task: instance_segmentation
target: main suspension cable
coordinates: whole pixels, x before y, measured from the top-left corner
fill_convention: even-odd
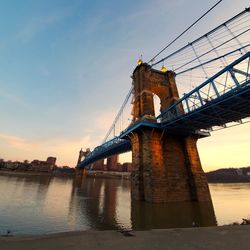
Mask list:
[[[199,18],[187,28],[179,35],[167,45],[160,51],[150,60],[149,61],[148,63],[150,63],[154,61],[156,57],[157,57],[164,51],[169,47],[184,34],[190,29],[197,23],[205,16],[211,11],[221,2],[223,1],[221,0],[220,0],[214,5]]]
[[[115,125],[119,118],[121,116],[124,109],[124,108],[128,102],[128,101],[130,97],[133,92],[133,88],[134,90],[133,86],[132,86],[129,91],[123,103],[116,116],[112,124],[105,137],[103,141],[103,143],[106,142],[107,138],[108,138],[112,131],[115,127]]]
[[[250,7],[246,8],[246,9],[235,16],[231,18],[222,24],[218,26],[204,35],[203,35],[190,43],[189,43],[183,47],[175,51],[169,55],[168,55],[160,60],[154,63],[152,63],[152,66],[154,66],[179,53],[189,47],[190,47],[190,44],[192,44],[196,43],[217,31],[221,28],[228,24],[237,19],[241,16],[247,13],[248,12],[250,12]],[[151,58],[150,63],[152,60]],[[155,60],[155,57],[154,58]]]

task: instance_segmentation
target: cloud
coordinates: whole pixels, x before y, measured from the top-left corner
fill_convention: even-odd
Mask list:
[[[0,138],[8,149],[4,147],[3,151],[8,152],[10,159],[17,156],[32,159],[36,158],[41,159],[51,154],[56,155],[59,164],[74,164],[80,148],[97,146],[101,142],[112,123],[118,110],[130,86],[129,76],[139,56],[142,52],[145,60],[151,56],[196,18],[200,14],[192,9],[194,15],[186,14],[185,5],[191,5],[183,0],[170,1],[158,0],[154,1],[146,1],[141,4],[134,4],[128,12],[123,11],[112,14],[114,9],[110,9],[110,17],[104,12],[102,7],[99,13],[92,13],[92,8],[85,10],[75,7],[51,9],[45,13],[36,16],[33,14],[17,33],[18,41],[28,42],[42,33],[62,24],[65,19],[69,19],[76,9],[82,13],[81,17],[76,15],[77,22],[72,22],[72,27],[68,31],[64,29],[67,45],[67,49],[74,42],[72,58],[63,61],[70,62],[66,69],[71,73],[70,77],[58,76],[58,80],[65,79],[73,79],[69,86],[75,86],[79,89],[74,98],[68,98],[69,88],[64,87],[63,82],[56,92],[60,94],[60,98],[55,98],[55,103],[48,108],[44,104],[48,98],[41,97],[44,101],[40,109],[40,103],[35,103],[30,108],[37,110],[36,114],[27,119],[27,124],[20,119],[23,124],[23,132],[29,133],[27,128],[32,128],[32,134],[38,133],[47,137],[42,139],[26,139],[15,135],[1,134]],[[0,90],[0,96],[18,104],[27,105],[16,96]],[[40,67],[40,74],[45,77],[57,75],[53,73],[53,67]],[[219,18],[212,18],[207,25],[215,24]],[[197,0],[192,2],[196,7],[203,6]],[[6,120],[10,124],[17,124],[16,120]],[[20,80],[25,88],[25,81],[19,75]],[[218,15],[224,15],[231,16],[226,11]],[[207,28],[199,29],[202,35]],[[83,49],[79,50],[79,41]],[[204,149],[210,143],[205,143]],[[188,35],[194,34],[192,30]],[[59,68],[63,67],[58,62]],[[20,122],[18,125],[20,130]]]
[[[110,127],[111,126],[113,121],[115,118],[115,112],[109,111],[105,111],[107,112],[101,112],[96,118],[94,124],[96,125],[94,125],[97,131],[98,130],[102,132],[107,132]]]
[[[72,15],[74,9],[73,6],[71,7],[63,8],[54,10],[48,14],[43,16],[38,17],[34,17],[30,19],[29,23],[28,23],[17,33],[17,37],[23,42],[27,42],[31,40],[36,34],[45,30],[55,24],[58,23],[71,15]]]
[[[32,107],[29,105],[17,96],[13,94],[3,90],[4,89],[0,89],[0,97],[1,97],[7,100],[12,103],[14,103],[18,105],[20,105],[25,108],[28,109],[29,109]]]
[[[37,144],[31,143],[26,140],[26,139],[19,137],[7,134],[0,133],[0,139],[1,139],[6,143],[14,147],[21,149],[33,149],[37,147]]]
[[[57,164],[60,166],[64,165],[75,166],[76,160],[78,156],[78,152],[81,147],[84,149],[93,146],[89,135],[77,138],[68,138],[70,139],[52,137],[44,140],[42,139],[38,140],[32,139],[28,139],[18,136],[4,133],[0,133],[0,143],[5,149],[1,156],[2,157],[8,160],[17,160],[22,161],[23,159],[27,159],[31,161],[35,159],[45,160],[48,156],[53,156],[57,157]]]

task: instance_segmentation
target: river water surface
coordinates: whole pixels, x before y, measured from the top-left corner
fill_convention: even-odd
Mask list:
[[[118,230],[144,230],[156,228],[162,228],[200,226],[206,226],[221,225],[236,222],[241,222],[242,218],[246,218],[250,217],[250,183],[244,184],[209,184],[213,202],[213,205],[208,203],[181,203],[162,205],[131,201],[130,196],[130,182],[127,180],[92,178],[84,178],[81,182],[70,178],[66,178],[39,176],[8,176],[0,175],[0,234],[6,234],[8,230],[12,234],[43,234],[79,230],[105,230],[109,229]]]

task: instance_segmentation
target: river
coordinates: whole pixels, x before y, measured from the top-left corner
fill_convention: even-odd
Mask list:
[[[66,178],[39,176],[22,176],[0,175],[0,234],[4,235],[8,233],[13,234],[43,234],[79,230],[105,230],[109,229],[116,230],[146,230],[154,228],[188,227],[193,226],[205,226],[222,225],[237,222],[241,222],[242,218],[248,218],[250,215],[250,183],[218,184],[209,184],[210,190],[212,196],[213,204],[203,203],[193,203],[151,204],[143,202],[130,201],[130,182],[127,180],[116,179],[84,178],[81,182],[71,178]]]

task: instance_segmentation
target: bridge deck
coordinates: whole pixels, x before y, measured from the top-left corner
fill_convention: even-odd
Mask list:
[[[242,119],[250,116],[250,85],[246,85],[242,88],[235,89],[216,99],[207,103],[201,107],[197,109],[186,114],[184,114],[169,121],[164,121],[164,117],[162,120],[162,127],[177,130],[183,130],[192,131],[200,129],[207,129],[211,128],[215,126],[222,126],[229,122],[238,121]],[[250,80],[246,83],[249,84]]]
[[[83,168],[96,161],[99,160],[106,158],[115,154],[119,154],[124,153],[131,151],[131,145],[129,141],[130,140],[124,140],[118,139],[113,142],[112,141],[108,144],[110,145],[105,145],[105,144],[95,148],[93,152],[92,152],[82,161],[78,167],[81,168]]]
[[[210,135],[208,132],[202,132],[201,129],[209,129],[215,126],[222,126],[230,122],[236,122],[242,119],[250,116],[250,76],[249,72],[250,64],[250,52],[247,53],[204,82],[175,103],[165,111],[161,115],[157,117],[157,122],[138,121],[124,131],[118,136],[96,148],[80,163],[79,168],[83,168],[97,160],[105,158],[115,154],[123,153],[131,150],[131,146],[129,140],[127,139],[127,135],[136,130],[140,129],[144,126],[162,130],[165,129],[168,133],[183,134],[190,134],[195,133],[202,137]],[[218,91],[218,78],[224,74],[226,74],[226,79],[232,78],[230,83],[224,83],[224,89],[222,93]],[[234,68],[240,66],[242,62],[246,62],[248,60],[246,73],[240,69]],[[201,97],[206,87],[209,87],[206,97]],[[209,89],[214,89],[215,95],[210,95]]]

